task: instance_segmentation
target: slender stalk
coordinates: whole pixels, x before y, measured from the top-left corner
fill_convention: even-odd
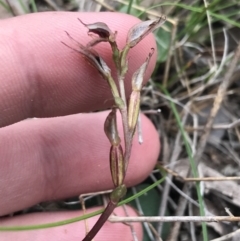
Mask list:
[[[152,50],[142,68],[135,73],[136,83],[132,87],[132,96],[139,97],[138,99],[129,99],[134,101],[129,104],[126,98],[124,79],[128,70],[128,62],[127,57],[129,50],[137,44],[147,35],[158,27],[160,27],[161,18],[156,21],[145,22],[148,24],[140,23],[132,27],[129,31],[125,47],[120,52],[115,39],[117,31],[112,32],[105,23],[99,22],[92,24],[84,24],[79,18],[79,20],[84,26],[88,28],[88,33],[95,33],[99,38],[94,40],[84,47],[83,45],[75,40],[68,34],[68,35],[80,49],[72,49],[84,55],[88,60],[99,72],[108,83],[115,101],[115,105],[105,121],[104,130],[111,144],[110,155],[110,165],[112,178],[115,188],[110,196],[110,200],[106,208],[94,226],[82,241],[91,241],[101,228],[120,201],[126,194],[126,186],[123,184],[128,166],[131,153],[133,137],[134,136],[137,120],[137,115],[139,114],[140,93],[142,86],[143,75],[146,70],[148,62],[153,52],[153,48]],[[100,56],[91,47],[101,42],[109,42],[112,49],[112,56],[117,70],[118,78],[118,88],[111,74],[111,70]],[[116,105],[121,114],[124,135],[125,149],[124,156],[122,150],[121,141],[118,135],[116,120]],[[131,111],[129,117],[129,109],[132,110],[134,106],[137,111]],[[133,95],[136,91],[137,91],[137,95]],[[131,105],[131,108],[127,105]],[[136,73],[138,74],[136,78]]]
[[[120,98],[117,87],[115,83],[115,82],[111,76],[109,76],[107,80],[112,92],[114,98],[117,99],[115,98]]]
[[[128,109],[125,91],[125,86],[124,81],[126,73],[128,68],[127,55],[130,49],[131,48],[127,45],[126,45],[121,54],[121,58],[119,60],[119,64],[121,67],[119,71],[118,70],[118,75],[119,89],[120,95],[124,103],[124,108],[120,109],[120,110],[122,117],[122,122],[124,134],[125,150],[124,156],[125,166],[125,173],[127,170],[129,161],[131,153],[132,143],[132,135],[129,130],[128,121]]]
[[[124,134],[125,148],[124,156],[125,166],[125,173],[127,170],[129,161],[131,153],[132,145],[132,138],[129,132],[128,121],[127,109],[125,106],[125,108],[120,110],[122,117],[122,122]]]
[[[108,203],[108,204],[104,211],[101,215],[98,220],[93,227],[85,237],[82,241],[92,241],[92,240],[96,235],[102,227],[114,210],[117,206],[118,203],[116,203],[111,200]]]

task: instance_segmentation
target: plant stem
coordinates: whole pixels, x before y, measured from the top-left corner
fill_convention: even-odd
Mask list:
[[[92,241],[92,240],[96,235],[102,227],[114,210],[117,206],[118,203],[116,203],[111,200],[110,200],[107,206],[104,211],[101,215],[98,220],[90,231],[85,237],[82,241]]]
[[[109,85],[113,95],[114,99],[119,98],[120,98],[117,87],[113,78],[111,77],[113,76],[109,76],[107,79]]]
[[[125,167],[125,171],[126,173],[127,169],[131,153],[132,143],[132,138],[129,132],[128,121],[127,109],[125,106],[124,108],[120,110],[122,117],[122,122],[124,134],[125,150],[124,155]]]
[[[125,149],[124,156],[125,167],[125,171],[126,173],[127,169],[131,153],[132,143],[132,136],[129,130],[128,121],[127,101],[126,98],[124,82],[124,76],[120,74],[119,73],[118,77],[121,100],[122,98],[124,105],[122,108],[119,108],[122,118],[122,122],[124,134]]]

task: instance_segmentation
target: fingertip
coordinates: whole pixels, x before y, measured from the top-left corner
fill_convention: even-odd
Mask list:
[[[3,164],[0,173],[3,188],[0,193],[4,194],[4,198],[0,204],[0,215],[6,214],[23,209],[40,202],[56,199],[60,199],[90,192],[105,190],[113,188],[109,167],[109,154],[110,144],[103,130],[104,122],[107,116],[108,112],[99,112],[95,113],[73,115],[65,117],[41,119],[24,121],[8,127],[1,129],[1,146],[0,150]],[[142,115],[142,122],[143,144],[139,145],[137,136],[135,136],[131,155],[125,182],[128,186],[132,186],[144,180],[152,170],[157,162],[160,146],[158,134],[150,120],[146,117]],[[122,126],[120,115],[118,115],[119,132],[123,141]],[[13,154],[12,149],[15,150]]]

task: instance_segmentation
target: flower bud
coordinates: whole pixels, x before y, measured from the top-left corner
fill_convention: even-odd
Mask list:
[[[72,47],[62,42],[64,45],[72,49],[73,50],[82,54],[92,66],[96,68],[103,77],[104,79],[108,80],[109,76],[111,75],[111,71],[107,64],[105,62],[93,48],[90,48],[86,47],[72,38],[68,32],[65,33],[68,35],[68,36],[74,43],[77,47],[78,48]]]
[[[113,108],[112,110],[107,117],[104,124],[104,129],[105,133],[109,140],[112,145],[119,145],[121,141],[121,140],[118,133],[116,117],[116,108]]]
[[[143,79],[144,81],[144,76],[146,71],[151,58],[154,52],[154,48],[152,48],[151,51],[145,61],[137,71],[133,74],[132,81],[132,89],[134,90],[141,91],[142,87]]]
[[[132,48],[133,47],[136,45],[145,37],[150,33],[157,29],[158,28],[166,21],[166,17],[165,16],[161,16],[159,19],[155,20],[150,20],[139,23],[135,25],[129,30],[127,38],[127,45]]]
[[[114,189],[110,195],[110,200],[114,203],[118,203],[120,200],[121,199],[126,195],[127,191],[127,189],[125,185],[123,184],[119,186]]]
[[[88,28],[88,33],[92,33],[96,34],[101,38],[106,39],[106,40],[111,42],[115,42],[116,31],[114,34],[112,31],[111,31],[107,24],[106,24],[102,22],[98,22],[90,24],[86,24],[84,23],[78,18],[79,21],[87,28]]]
[[[122,147],[119,143],[119,145],[112,145],[110,151],[110,168],[113,182],[116,187],[122,184],[124,180],[125,176],[125,166],[123,152]]]
[[[134,131],[137,123],[139,113],[140,105],[140,91],[136,90],[132,90],[134,91],[132,92],[129,100],[128,115],[128,122],[129,130]]]
[[[137,122],[139,114],[140,104],[140,92],[142,88],[142,85],[144,78],[145,73],[151,58],[154,52],[154,51],[153,47],[152,50],[147,58],[140,68],[133,74],[132,81],[132,92],[129,100],[128,115],[128,121],[129,129],[134,132]]]

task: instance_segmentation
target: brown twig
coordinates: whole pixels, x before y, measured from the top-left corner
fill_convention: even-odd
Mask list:
[[[170,190],[170,184],[169,182],[165,182],[162,197],[161,204],[159,208],[159,212],[158,215],[160,216],[164,216],[166,211],[167,203],[168,198]],[[174,163],[178,158],[182,150],[180,142],[181,138],[181,132],[179,131],[176,137],[174,145],[173,150],[169,164]],[[157,229],[160,234],[162,233],[163,224],[161,223],[159,223]],[[187,116],[186,114],[183,118],[182,122],[185,123],[187,118]],[[170,179],[171,181],[172,176],[168,176]]]
[[[234,177],[203,177],[195,178],[189,177],[191,178],[186,177],[188,178],[183,177],[177,173],[165,167],[161,166],[161,168],[165,170],[167,172],[173,176],[174,176],[181,179],[185,182],[192,182],[196,181],[194,182],[201,181],[236,181],[240,180],[240,177],[232,176]]]
[[[224,241],[229,240],[234,237],[234,236],[239,234],[240,233],[240,229],[238,229],[235,231],[230,233],[218,238],[210,240],[211,241]]]
[[[235,128],[235,127],[240,126],[240,119],[238,119],[234,121],[231,123],[227,124],[221,123],[223,124],[216,124],[212,126],[211,130],[223,130]],[[193,127],[191,126],[185,126],[184,129],[189,132],[200,131],[205,131],[206,127],[204,126]],[[177,128],[175,127],[171,127],[173,130],[177,130]]]
[[[96,2],[100,5],[104,7],[109,11],[111,12],[115,12],[115,9],[113,8],[108,4],[103,1],[97,0],[93,0]]]
[[[205,131],[201,137],[199,143],[197,151],[194,157],[196,165],[197,164],[198,164],[204,151],[210,132],[211,128],[212,128],[215,117],[217,114],[221,106],[221,104],[224,98],[232,76],[236,67],[238,61],[240,57],[240,42],[238,46],[238,47],[231,62],[230,61],[229,67],[223,79],[223,80],[218,89],[217,95],[214,101],[212,111],[211,109],[210,115],[205,127]]]
[[[173,226],[171,231],[166,240],[169,241],[176,241],[178,237],[179,230],[181,225],[181,222],[175,222]],[[189,200],[182,196],[181,196],[178,203],[178,208],[176,212],[175,211],[175,216],[181,216],[183,215],[187,205],[188,201]],[[189,196],[190,192],[189,193],[190,187],[189,183],[186,183],[183,188],[183,192],[187,195]]]
[[[109,221],[114,222],[220,222],[224,221],[233,222],[238,222],[240,221],[240,217],[230,216],[165,216],[161,217],[157,216],[147,217],[148,216],[140,217],[121,217],[115,216],[109,218]]]

